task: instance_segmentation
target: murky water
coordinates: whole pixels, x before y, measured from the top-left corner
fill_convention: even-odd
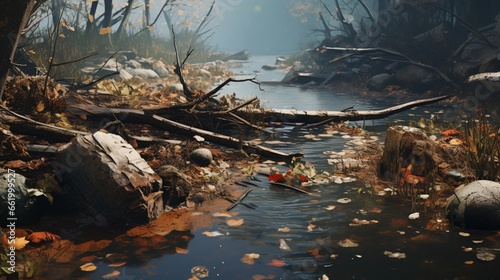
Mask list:
[[[188,233],[177,232],[166,236],[164,242],[169,242],[170,246],[159,247],[157,252],[139,260],[130,255],[126,265],[118,268],[109,268],[104,265],[94,272],[84,275],[93,279],[101,279],[102,275],[116,269],[122,273],[115,279],[187,279],[191,277],[191,267],[202,265],[209,269],[209,279],[320,279],[324,274],[331,279],[500,279],[497,268],[498,260],[483,262],[475,257],[478,247],[498,248],[500,239],[495,233],[467,231],[472,235],[465,237],[459,235],[459,230],[441,231],[426,230],[426,218],[409,220],[410,206],[393,197],[382,197],[362,191],[365,183],[356,181],[351,183],[317,185],[310,189],[315,195],[310,196],[271,186],[263,176],[257,176],[256,186],[243,202],[259,206],[252,210],[238,205],[234,210],[240,213],[235,217],[244,219],[244,224],[238,227],[229,227],[223,219],[207,228]],[[340,110],[353,105],[357,110],[380,109],[397,104],[390,99],[372,100],[351,93],[335,93],[330,90],[302,89],[294,87],[263,85],[264,92],[260,92],[257,85],[249,83],[233,83],[223,91],[229,93],[235,92],[241,98],[259,97],[266,106],[274,108],[294,108],[308,110]],[[270,146],[278,150],[305,153],[305,161],[313,163],[318,171],[332,172],[333,168],[328,163],[323,151],[340,151],[346,148],[347,140],[336,134],[318,141],[307,140],[304,134],[320,134],[324,129],[299,130],[292,127],[281,128],[280,138],[284,143]],[[260,69],[261,65],[274,63],[275,57],[257,57],[234,71],[254,75],[254,70],[262,70],[257,79],[268,81],[279,81],[284,74],[278,70],[267,72]],[[397,119],[408,119],[408,111],[387,119],[365,123],[367,130],[382,141],[387,124]],[[245,264],[241,260],[244,254],[259,253],[254,264]],[[356,242],[360,246],[347,248],[339,246],[339,242],[345,238]],[[358,226],[348,225],[355,219],[377,221],[370,224]],[[185,243],[177,246],[189,249],[187,254],[174,253],[175,242]],[[428,109],[430,113],[440,109],[435,105],[411,112],[417,115]],[[213,237],[203,235],[204,231],[218,231],[224,235]],[[352,202],[343,204],[336,201],[342,198],[349,198]],[[463,247],[472,247],[474,251],[464,252]],[[284,241],[290,250],[280,248]],[[473,260],[473,265],[464,263]]]

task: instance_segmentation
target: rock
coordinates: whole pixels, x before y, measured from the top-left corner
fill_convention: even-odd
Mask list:
[[[393,83],[394,83],[395,79],[394,78],[391,74],[386,73],[382,73],[374,76],[370,78],[367,84],[368,89],[372,90],[376,90],[378,91],[382,90]]]
[[[446,214],[449,220],[455,225],[467,229],[490,230],[500,230],[500,183],[486,180],[479,180],[468,184],[459,190],[453,195],[448,198],[448,203],[446,209]]]
[[[210,164],[213,159],[213,157],[211,151],[205,148],[200,148],[191,152],[190,156],[190,160],[202,167],[207,166]]]
[[[397,84],[415,91],[424,91],[436,84],[439,80],[435,73],[431,70],[421,67],[414,65],[405,65],[395,71],[395,75],[396,83]]]
[[[263,65],[261,68],[264,70],[274,70],[278,69],[278,66],[276,65]]]
[[[207,78],[211,78],[212,76],[212,75],[208,70],[202,69],[197,70],[199,71],[200,76]]]
[[[132,75],[124,69],[120,69],[119,72],[119,78],[121,81],[125,81],[133,78],[133,75]]]
[[[39,190],[28,187],[26,183],[26,177],[18,173],[12,172],[2,169],[0,169],[0,212],[1,226],[4,227],[9,224],[8,218],[16,218],[15,222],[17,226],[27,225],[35,222],[42,217],[50,204],[46,196]],[[13,207],[14,207],[11,214],[9,207]],[[9,202],[14,203],[14,205],[9,205]]]
[[[169,87],[169,91],[174,92],[183,92],[183,85],[180,83],[174,83],[176,84],[171,84]]]
[[[170,72],[166,67],[163,66],[159,67],[158,67],[153,70],[157,73],[159,77],[164,78],[169,76],[170,74]]]
[[[146,79],[158,79],[160,78],[158,74],[154,71],[150,69],[127,69],[128,72],[133,75],[136,76]]]
[[[138,61],[134,60],[130,60],[126,62],[126,65],[130,67],[130,68],[139,69],[140,69],[142,65]]]
[[[146,223],[155,219],[162,213],[164,208],[161,189],[162,180],[140,156],[134,148],[119,136],[109,133],[97,132],[91,135],[78,136],[69,143],[59,148],[56,154],[56,160],[53,165],[57,178],[62,183],[68,206],[92,217],[98,217],[102,215],[110,222],[125,225],[134,225]]]

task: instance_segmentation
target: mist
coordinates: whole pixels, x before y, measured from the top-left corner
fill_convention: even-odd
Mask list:
[[[307,42],[310,33],[308,24],[303,24],[296,18],[291,15],[289,9],[290,1],[286,0],[277,0],[235,1],[226,0],[217,2],[214,18],[217,23],[213,28],[214,34],[209,40],[209,43],[214,45],[219,50],[227,52],[234,52],[247,49],[254,55],[266,55],[287,54],[297,52],[306,39]]]

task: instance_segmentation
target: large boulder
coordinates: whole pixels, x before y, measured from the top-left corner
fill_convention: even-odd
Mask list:
[[[78,136],[71,142],[59,148],[56,154],[56,160],[53,164],[57,177],[62,183],[64,192],[66,193],[69,206],[101,221],[103,216],[108,222],[129,225],[146,223],[157,218],[164,210],[161,187],[162,187],[162,180],[140,156],[134,148],[119,136],[109,133],[97,132],[91,135]]]
[[[455,225],[467,229],[494,230],[500,230],[500,183],[486,180],[479,180],[468,184],[459,190],[455,192],[455,194],[449,197],[446,209],[446,214],[449,220]]]
[[[368,80],[367,87],[371,90],[375,90],[379,91],[384,89],[388,86],[394,83],[395,79],[394,79],[393,75],[386,73],[382,73],[372,77]]]

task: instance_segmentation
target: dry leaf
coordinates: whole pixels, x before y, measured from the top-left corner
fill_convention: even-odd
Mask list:
[[[106,274],[101,277],[104,279],[110,279],[115,278],[120,275],[120,271],[116,270],[115,270],[110,273]]]
[[[33,233],[27,236],[26,239],[31,242],[37,244],[43,242],[52,242],[58,240],[60,240],[60,236],[47,232],[33,232]]]
[[[290,228],[288,227],[284,227],[282,228],[278,228],[278,230],[276,231],[281,232],[286,232],[284,233],[290,232]]]
[[[87,263],[85,264],[80,266],[80,269],[85,272],[89,272],[94,271],[98,268],[92,263]]]
[[[181,254],[188,254],[189,250],[188,252],[188,249],[177,247],[175,249],[176,253]]]
[[[275,259],[272,259],[271,263],[268,263],[268,265],[278,267],[282,267],[286,265],[287,264],[283,261]]]
[[[223,234],[218,231],[208,232],[210,231],[206,231],[201,233],[209,237],[213,237],[225,235]]]
[[[253,260],[260,257],[260,255],[255,253],[250,253],[248,254],[244,254],[244,255],[241,259],[242,262],[247,264],[252,265],[256,262]]]
[[[102,29],[101,27],[99,34],[102,35],[108,34],[111,33],[111,27],[103,27]]]
[[[15,238],[14,241],[14,246],[16,250],[19,250],[24,248],[30,241],[26,240],[25,237],[20,237],[22,238]]]
[[[240,226],[244,223],[244,219],[230,219],[226,221],[227,225],[234,227]]]
[[[107,266],[109,267],[120,267],[126,264],[126,262],[119,262],[117,263],[112,263]]]

